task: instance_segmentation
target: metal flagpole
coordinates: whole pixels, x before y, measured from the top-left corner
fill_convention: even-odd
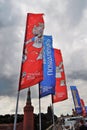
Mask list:
[[[16,130],[16,126],[17,118],[18,104],[20,91],[21,81],[22,69],[23,61],[21,64],[20,76],[19,83],[19,87],[17,97],[16,110],[15,115],[14,126],[13,130]],[[24,39],[23,51],[24,53],[25,47],[25,41]],[[25,39],[26,39],[26,35],[27,31],[26,33],[27,27],[26,25],[25,35]],[[28,19],[27,17],[26,24],[27,26]],[[27,16],[28,18],[28,13]],[[23,53],[22,52],[22,54],[23,54]]]
[[[40,93],[40,83],[39,85],[39,130],[41,130],[41,106]]]
[[[13,130],[16,130],[17,116],[18,108],[18,104],[20,91],[18,91],[17,98],[16,109],[15,114],[14,125]]]
[[[52,111],[53,123],[53,130],[55,130],[55,125],[54,114],[54,110],[53,99],[53,94],[51,100],[52,98]]]

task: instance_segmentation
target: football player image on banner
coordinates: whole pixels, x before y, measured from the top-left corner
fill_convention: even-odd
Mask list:
[[[56,68],[56,77],[55,75],[56,80],[55,93],[56,94],[52,96],[52,102],[54,103],[62,101],[67,99],[68,98],[67,89],[65,75],[63,61],[61,51],[58,49],[54,49],[55,58]]]
[[[19,86],[19,90],[32,86],[40,82],[43,78],[43,67],[42,69],[43,65],[42,52],[43,47],[42,49],[43,36],[44,26],[43,14],[36,14],[28,13],[27,16],[26,26],[25,37],[23,52],[23,56],[22,61],[21,70]]]
[[[52,36],[44,36],[43,39],[43,71],[44,75],[43,73],[43,79],[40,83],[40,98],[46,96],[50,94],[55,94],[55,68],[56,70],[55,65],[54,50],[52,46]]]
[[[70,86],[71,90],[74,103],[75,109],[77,114],[81,114],[82,113],[82,109],[81,104],[80,97],[77,89],[76,86]]]

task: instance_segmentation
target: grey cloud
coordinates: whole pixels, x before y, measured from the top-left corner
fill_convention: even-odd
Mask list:
[[[86,70],[87,69],[86,64],[85,58],[86,56],[86,52],[84,51],[87,51],[83,48],[84,49],[81,48],[79,49],[74,50],[76,51],[73,50],[71,57],[70,63],[71,61],[70,66],[71,66],[73,70],[78,70],[78,71],[82,70]]]
[[[9,77],[8,77],[4,75],[2,75],[4,76],[0,75],[0,96],[15,96],[16,95],[17,85],[17,81],[16,77],[18,77],[16,75],[12,75]]]
[[[39,91],[38,84],[36,85],[31,87],[31,97],[34,98],[38,98],[39,96]]]
[[[70,56],[70,61],[68,63],[66,69],[67,67],[67,76],[71,81],[71,79],[74,80],[72,79],[76,80],[74,79],[78,80],[79,80],[79,79],[84,81],[87,80],[87,73],[86,72],[87,68],[86,64],[87,64],[85,60],[86,58],[86,52],[85,48],[81,49],[83,48],[73,51],[75,50],[73,50],[72,54]]]
[[[21,7],[17,8],[15,7],[17,6],[14,6],[11,0],[5,1],[7,0],[4,0],[4,1],[0,3],[0,27],[3,28],[7,27],[10,26],[8,27],[13,26],[21,26],[19,25],[23,23],[21,22],[23,17],[22,16],[20,8]]]
[[[15,74],[19,73],[19,68],[21,59],[22,47],[23,45],[21,41],[23,38],[24,37],[19,38],[21,37],[18,36],[19,28],[15,27],[16,28],[12,27],[10,28],[8,27],[4,28],[6,29],[1,29],[0,32],[1,33],[0,38],[0,73],[2,74],[6,72],[6,73],[8,72],[10,74],[17,73]],[[20,36],[22,36],[22,35],[20,33]],[[15,68],[17,69],[14,69]]]
[[[69,79],[76,80],[81,80],[86,81],[87,79],[87,72],[85,70],[83,71],[84,70],[76,71],[73,70],[70,74],[68,74]]]
[[[14,75],[8,76],[3,75],[3,77],[1,74],[0,79],[0,96],[5,96],[12,97],[16,97],[17,98],[18,89],[19,79],[18,75]],[[25,100],[27,96],[27,93],[28,89],[24,89],[20,91],[20,100]]]
[[[18,22],[22,19],[18,16],[22,16],[19,8],[19,12],[17,12],[16,13],[15,8],[10,0],[6,1],[7,0],[3,0],[3,2],[0,1],[0,96],[10,96],[8,97],[16,96],[17,91],[18,83],[17,84],[19,78],[18,75],[20,70],[19,69],[20,60],[19,59],[21,55],[20,49],[22,44],[21,44],[18,33],[21,23],[22,22]],[[22,39],[25,37],[21,38]],[[20,23],[20,25],[18,24]]]
[[[78,23],[79,25],[79,23],[83,16],[84,10],[86,9],[87,5],[87,0],[81,0],[83,1],[79,0],[70,0],[68,3],[67,10],[67,14],[69,15],[67,15],[69,19],[69,24],[72,26],[76,26]]]

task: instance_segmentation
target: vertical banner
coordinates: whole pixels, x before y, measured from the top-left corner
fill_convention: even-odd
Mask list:
[[[40,83],[40,98],[50,94],[54,94],[55,92],[55,61],[54,54],[54,50],[52,46],[52,36],[44,36],[43,39],[43,71],[44,75],[43,73],[43,79]]]
[[[85,106],[86,114],[87,116],[87,106]]]
[[[29,87],[36,84],[42,80],[43,78],[43,73],[42,69],[43,65],[42,52],[42,38],[43,34],[44,26],[43,14],[36,14],[28,13],[27,16],[26,29],[25,34],[25,38],[23,51],[23,55],[21,69],[20,79],[19,86],[19,90]]]
[[[80,97],[77,89],[76,86],[70,86],[71,90],[74,103],[75,109],[77,114],[81,114],[82,113],[82,109],[81,104]]]
[[[58,49],[54,49],[55,55],[56,70],[56,77],[55,75],[56,79],[55,93],[56,94],[52,96],[52,102],[54,103],[65,100],[68,98],[67,91],[66,81],[65,76],[64,68],[62,56],[61,51]]]
[[[83,99],[80,99],[81,102],[82,112],[83,117],[87,116],[86,115],[85,103],[84,103]]]

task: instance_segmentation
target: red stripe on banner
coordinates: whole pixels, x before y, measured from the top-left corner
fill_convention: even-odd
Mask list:
[[[52,98],[53,103],[54,103],[65,100],[68,98],[67,93],[67,88],[66,84],[65,75],[63,61],[61,51],[57,49],[54,49],[55,56],[56,70],[56,82],[55,91],[55,95],[53,95],[53,100]]]
[[[83,100],[83,99],[80,99],[81,103],[82,110],[82,114],[85,118],[86,114],[85,104]]]
[[[44,26],[43,14],[34,14],[28,13],[27,16],[27,21],[26,26],[25,37],[23,53],[22,65],[21,70],[19,86],[19,90],[32,86],[40,82],[43,78],[43,72],[42,65],[43,67],[42,52],[42,38],[43,34]]]

